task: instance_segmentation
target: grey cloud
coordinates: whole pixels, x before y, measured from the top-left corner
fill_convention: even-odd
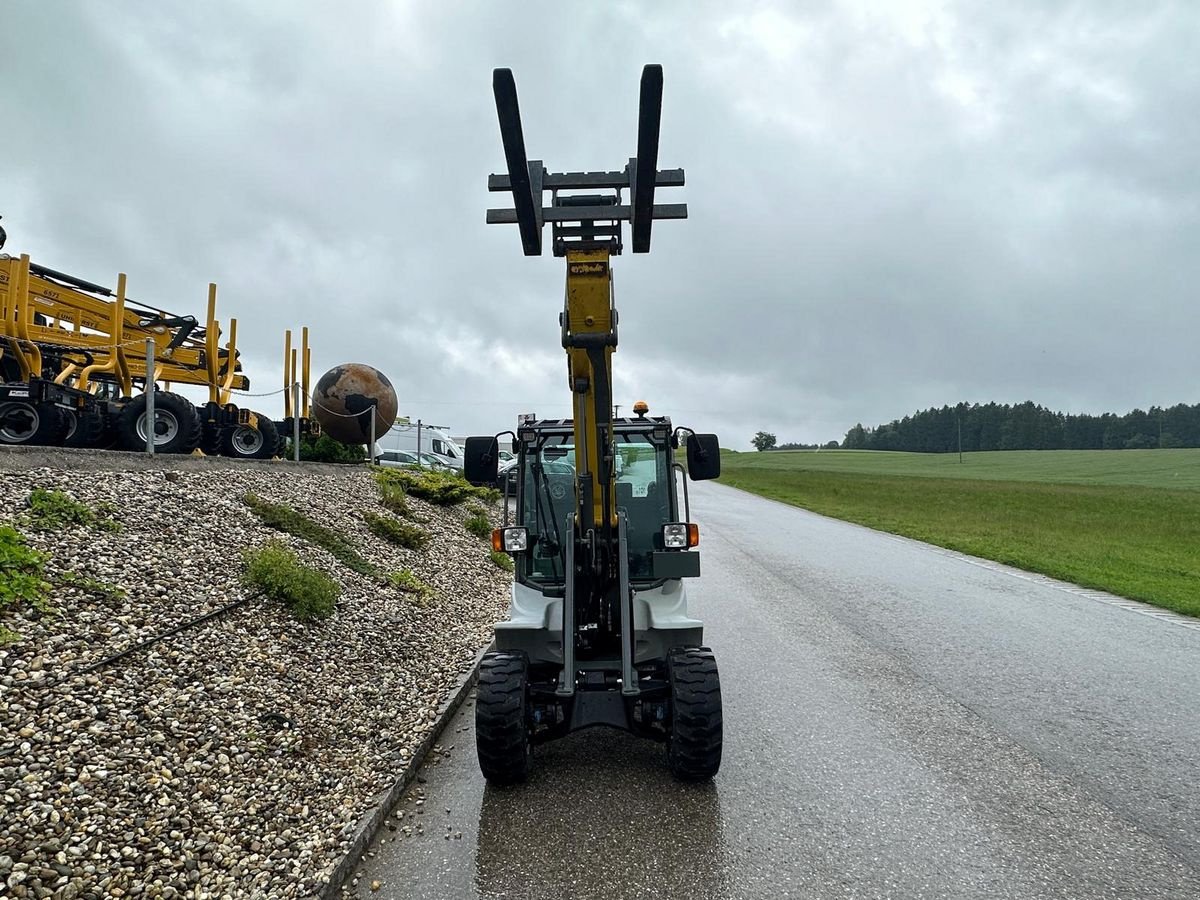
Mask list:
[[[564,414],[569,407],[556,333],[563,278],[561,260],[522,258],[515,229],[483,226],[483,209],[506,201],[485,191],[485,176],[504,167],[489,90],[492,66],[511,65],[517,77],[530,152],[556,170],[620,166],[634,152],[637,79],[643,62],[663,62],[666,81],[661,164],[687,168],[690,221],[659,224],[652,255],[615,261],[622,332],[615,365],[619,402],[645,397],[657,409],[742,447],[759,427],[796,441],[838,438],[856,421],[872,424],[941,402],[1031,399],[1053,407],[1097,411],[1194,399],[1180,375],[1200,323],[1191,295],[1198,272],[1197,108],[1200,15],[1192,4],[1125,5],[959,4],[947,10],[868,4],[346,4],[301,4],[54,2],[7,3],[0,113],[23,137],[0,152],[0,206],[14,251],[98,281],[127,270],[133,295],[200,313],[208,280],[220,283],[222,315],[237,315],[247,365],[259,389],[276,385],[283,327],[312,326],[317,368],[355,359],[380,366],[399,388],[401,412],[447,422],[459,432],[507,428],[518,411]]]

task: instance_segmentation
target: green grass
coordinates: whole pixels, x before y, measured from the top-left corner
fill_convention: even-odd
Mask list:
[[[301,538],[326,550],[353,571],[367,575],[379,575],[378,569],[361,556],[343,535],[312,520],[288,506],[267,501],[248,493],[243,496],[243,501],[266,526]]]
[[[295,554],[280,541],[272,540],[259,548],[246,551],[244,555],[245,568],[243,583],[286,605],[300,621],[309,622],[327,618],[333,613],[339,592],[338,584],[326,574],[314,568],[303,565]]]
[[[874,451],[844,451],[840,450],[745,452],[722,451],[722,470],[734,475],[751,469],[791,471],[798,470],[980,480],[994,480],[1096,485],[1132,485],[1183,490],[1200,490],[1200,449],[1089,451],[1003,451],[964,453],[961,465],[957,454],[930,454]]]
[[[1173,489],[1175,484],[1200,481],[1187,465],[1200,466],[1200,451],[1155,451],[1065,451],[974,454],[975,475],[938,476],[939,466],[957,466],[957,455],[931,458],[913,454],[854,452],[790,452],[723,455],[723,483],[818,512],[1200,617],[1200,488]],[[1138,471],[1136,459],[1161,455],[1175,460],[1158,459],[1147,471]],[[1126,458],[1105,461],[1094,456]]]

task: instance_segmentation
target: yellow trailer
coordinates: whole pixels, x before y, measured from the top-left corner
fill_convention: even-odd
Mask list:
[[[269,459],[280,449],[280,424],[233,403],[233,393],[251,387],[238,359],[236,318],[230,320],[227,340],[216,317],[216,285],[210,283],[205,324],[128,298],[125,274],[118,275],[116,291],[33,263],[27,255],[0,258],[0,444],[61,444],[66,446],[144,449],[152,427],[156,452],[190,453],[200,447],[206,453]],[[207,387],[208,401],[200,406],[167,389],[173,384]],[[154,389],[155,411],[153,426],[146,419],[146,390]],[[153,372],[147,372],[148,343],[153,343]]]

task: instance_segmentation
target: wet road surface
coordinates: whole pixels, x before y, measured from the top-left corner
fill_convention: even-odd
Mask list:
[[[473,705],[466,705],[448,727],[431,762],[360,870],[357,895],[386,898],[875,898],[1200,898],[1200,628],[1192,621],[1098,598],[1084,591],[759,499],[719,485],[693,486],[694,517],[702,527],[703,578],[688,587],[721,669],[725,714],[725,754],[721,772],[710,786],[679,785],[666,770],[663,747],[608,730],[591,730],[536,749],[535,772],[526,784],[509,790],[486,787],[474,760]]]

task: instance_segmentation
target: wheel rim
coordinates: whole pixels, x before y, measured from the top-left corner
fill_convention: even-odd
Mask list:
[[[264,437],[259,430],[243,425],[239,425],[231,437],[231,442],[235,450],[241,455],[252,455],[260,451],[264,445]]]
[[[178,419],[168,410],[159,410],[155,409],[154,446],[167,445],[176,438],[180,430]],[[148,438],[147,428],[147,416],[144,411],[138,418],[136,431],[143,442]]]
[[[0,438],[8,443],[23,443],[29,440],[38,430],[40,426],[40,417],[38,412],[32,404],[7,402],[0,405]]]

